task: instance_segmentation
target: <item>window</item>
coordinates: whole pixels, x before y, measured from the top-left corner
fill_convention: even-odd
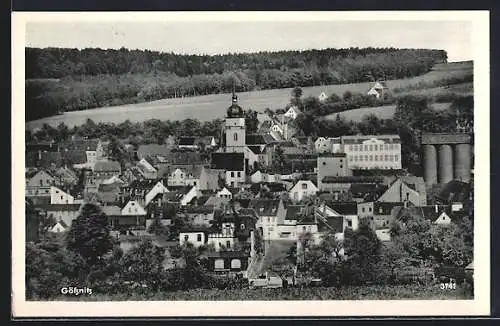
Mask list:
[[[364,145],[364,150],[367,151],[368,151],[368,145]]]
[[[343,165],[340,165],[340,169],[344,168],[343,167]],[[361,157],[361,156],[360,155],[360,157]]]
[[[302,228],[303,233],[304,232],[306,231],[306,227],[304,225]]]
[[[351,228],[352,226],[352,221],[351,220],[347,220],[347,226]]]
[[[41,180],[43,179],[39,180],[40,186],[43,186],[43,180]]]
[[[233,137],[234,141],[237,141],[238,140],[238,136],[237,133],[234,133]]]
[[[226,248],[231,248],[231,243],[228,239],[226,242]]]
[[[369,158],[370,161],[373,161],[373,155],[370,155]]]
[[[382,207],[379,207],[379,214],[382,214],[383,212],[383,211]]]
[[[343,160],[342,159],[339,160],[341,164],[342,162],[343,164]]]
[[[59,196],[61,197],[61,200],[63,200],[63,196]]]
[[[197,234],[197,242],[201,242],[202,240],[202,235],[201,234]]]
[[[363,155],[360,156],[360,161],[363,161]]]
[[[349,151],[352,151],[352,145],[349,145]]]
[[[374,158],[375,161],[378,161],[378,155],[375,155]]]
[[[358,150],[358,146],[356,145],[354,145],[354,151],[357,151]]]
[[[397,155],[394,156],[396,162],[397,161],[399,160],[399,156]]]
[[[234,172],[232,172],[230,174],[232,179],[233,177],[234,179]]]
[[[364,157],[366,162],[367,160],[368,162],[368,155],[366,155]]]
[[[326,165],[326,162],[322,162],[323,165]]]
[[[245,224],[242,223],[240,226],[240,229],[243,230],[245,229]]]
[[[193,185],[196,186],[197,184],[196,180],[195,182],[194,180]]]
[[[368,209],[369,212],[372,212],[372,208],[370,206]]]
[[[373,145],[369,145],[369,150],[372,151],[373,149]]]
[[[238,171],[237,173],[237,177],[240,178],[241,176],[241,172]]]
[[[378,149],[378,145],[374,145],[374,150],[377,151]]]
[[[388,161],[389,157],[388,155],[385,155],[384,158],[385,161]]]
[[[217,269],[224,269],[224,260],[222,259],[216,259],[214,263],[214,268]]]
[[[363,151],[363,145],[359,145],[359,150],[362,151]]]
[[[362,212],[365,212],[365,207],[362,207]]]
[[[186,243],[189,239],[189,235],[184,235],[184,240]]]
[[[307,189],[307,184],[306,183],[302,183],[301,188],[303,189]]]
[[[231,269],[241,269],[241,263],[240,259],[232,259],[231,262]]]

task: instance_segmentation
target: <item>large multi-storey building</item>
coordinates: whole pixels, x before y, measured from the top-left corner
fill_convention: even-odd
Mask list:
[[[348,165],[350,169],[401,169],[401,141],[399,135],[358,135],[354,136],[342,136],[341,139],[343,151],[346,155]]]

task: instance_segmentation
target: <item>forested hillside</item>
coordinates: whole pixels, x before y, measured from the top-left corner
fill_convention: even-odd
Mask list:
[[[426,73],[437,63],[446,62],[446,52],[441,50],[380,48],[360,48],[270,52],[217,55],[185,55],[137,50],[70,49],[50,48],[44,49],[26,48],[26,118],[30,120],[52,115],[62,111],[82,110],[104,106],[143,102],[165,98],[223,93],[230,92],[234,86],[237,92],[266,89],[364,82],[379,79],[393,79],[417,76]]]

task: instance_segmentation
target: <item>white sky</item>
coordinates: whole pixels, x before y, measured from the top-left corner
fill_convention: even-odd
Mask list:
[[[232,52],[245,52],[357,47],[368,47],[427,48],[447,50],[449,61],[472,60],[471,30],[473,24],[469,21],[340,21],[276,21],[198,21],[130,22],[31,22],[26,25],[26,45],[30,47],[54,47],[85,48],[89,47],[110,48],[148,49],[167,52],[197,54],[216,54]]]

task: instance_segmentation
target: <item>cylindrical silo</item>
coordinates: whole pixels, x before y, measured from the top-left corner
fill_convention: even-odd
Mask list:
[[[453,151],[451,146],[446,144],[440,146],[439,151],[439,183],[447,183],[453,179]]]
[[[424,176],[426,184],[430,186],[437,183],[437,153],[435,145],[423,145],[424,155]]]
[[[454,155],[455,153],[454,162],[454,171],[455,173],[454,178],[461,181],[465,182],[469,182],[470,178],[471,168],[471,148],[469,144],[457,144],[455,148]]]

